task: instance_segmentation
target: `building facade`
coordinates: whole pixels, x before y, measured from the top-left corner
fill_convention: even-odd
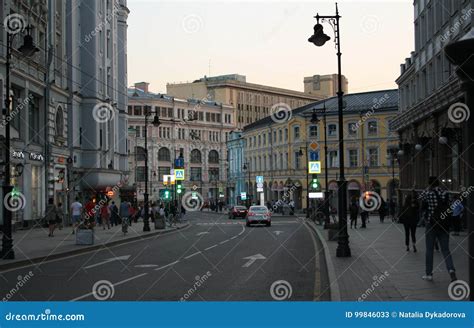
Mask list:
[[[241,193],[243,192],[247,193],[245,181],[246,181],[246,172],[244,172],[245,160],[244,161],[245,140],[242,136],[242,131],[238,130],[230,133],[227,143],[228,164],[228,205],[236,205],[243,204],[241,197]]]
[[[233,119],[233,107],[204,99],[191,99],[185,100],[161,94],[157,94],[149,92],[147,83],[138,83],[135,88],[129,88],[129,102],[128,109],[130,137],[129,144],[130,183],[135,184],[137,201],[141,202],[144,198],[145,188],[145,115],[146,111],[153,113],[150,117],[148,128],[148,175],[150,200],[155,201],[161,198],[162,192],[168,188],[164,185],[163,175],[173,175],[174,161],[181,156],[184,158],[185,176],[184,184],[185,191],[194,191],[199,193],[204,201],[214,202],[226,200],[228,161],[226,142],[229,138],[229,134],[236,128]],[[157,127],[150,124],[156,112],[158,114],[161,124]]]
[[[451,192],[459,192],[463,186],[468,168],[463,159],[463,154],[468,147],[463,140],[464,128],[463,115],[467,114],[463,107],[464,95],[457,77],[443,50],[447,44],[462,37],[471,29],[474,15],[473,0],[431,0],[415,0],[414,5],[415,49],[401,66],[401,74],[397,81],[400,97],[399,113],[393,123],[393,128],[399,131],[403,152],[400,160],[401,170],[401,192],[406,193],[413,189],[418,190],[428,187],[428,176],[437,176]],[[463,112],[460,120],[454,111],[459,109]]]
[[[69,145],[68,178],[70,186],[70,203],[77,195],[83,200],[93,197],[104,197],[107,191],[118,185],[125,186],[128,174],[127,125],[127,21],[129,13],[126,0],[103,0],[90,2],[85,0],[72,0],[66,2],[66,9],[69,14],[67,36],[68,80],[69,100],[68,135]],[[116,198],[120,195],[112,195]]]
[[[249,163],[250,177],[246,183],[250,188],[252,199],[260,199],[256,189],[256,176],[264,176],[263,191],[266,201],[287,201],[294,200],[297,208],[307,208],[308,181],[313,177],[307,174],[309,160],[321,161],[322,170],[318,177],[323,192],[328,188],[333,206],[337,206],[337,184],[339,169],[338,111],[337,96],[326,100],[317,102],[295,109],[287,120],[278,121],[271,117],[256,122],[246,127],[242,136],[245,140],[245,161]],[[348,199],[360,196],[362,192],[370,190],[378,193],[384,200],[391,199],[396,200],[397,195],[395,191],[398,179],[398,168],[395,160],[398,149],[398,137],[395,131],[389,129],[389,122],[396,116],[398,107],[398,90],[384,90],[371,92],[345,95],[344,124],[345,170],[348,183]],[[325,162],[324,141],[324,111],[326,115],[327,149],[328,164]],[[313,109],[318,114],[319,122],[315,124],[311,123]],[[328,181],[325,180],[325,170],[328,170]]]
[[[238,128],[242,128],[247,125],[272,114],[272,106],[279,104],[284,104],[291,109],[297,108],[315,101],[335,95],[334,93],[325,94],[324,90],[333,90],[328,86],[334,83],[332,74],[320,80],[319,90],[317,93],[315,85],[312,93],[308,93],[262,85],[247,82],[245,76],[236,74],[212,77],[205,77],[189,83],[171,83],[167,85],[167,94],[185,99],[190,98],[196,98],[200,99],[205,98],[233,106],[236,109],[234,117]]]
[[[324,98],[332,97],[337,95],[338,87],[338,74],[332,74],[330,75],[316,75],[309,77],[304,77],[304,93],[310,94]],[[342,90],[345,95],[349,93],[348,87],[349,83],[346,77],[342,74]]]

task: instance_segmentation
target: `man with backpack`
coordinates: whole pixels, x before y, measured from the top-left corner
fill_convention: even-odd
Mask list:
[[[452,281],[458,280],[457,279],[453,262],[449,247],[449,238],[450,218],[448,197],[446,191],[440,188],[438,177],[429,177],[429,188],[421,194],[421,199],[427,203],[427,217],[425,237],[426,243],[426,274],[421,278],[428,281],[433,281],[433,256],[436,239],[439,242],[442,254]]]

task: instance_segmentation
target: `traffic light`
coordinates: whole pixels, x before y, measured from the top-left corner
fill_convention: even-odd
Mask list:
[[[176,189],[177,194],[181,194],[183,191],[183,187],[181,181],[178,181]]]
[[[170,199],[170,191],[169,190],[165,190],[164,193],[164,199]]]
[[[312,189],[316,190],[320,188],[320,185],[318,177],[315,175],[313,175],[312,181],[311,185]]]

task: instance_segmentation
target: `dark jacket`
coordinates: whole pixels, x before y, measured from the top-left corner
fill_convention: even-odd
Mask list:
[[[404,206],[401,213],[400,214],[400,218],[399,218],[401,223],[411,225],[417,225],[418,221],[418,206],[415,204],[411,204],[407,206]]]

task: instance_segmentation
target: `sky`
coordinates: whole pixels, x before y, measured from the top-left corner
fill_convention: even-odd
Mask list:
[[[335,15],[335,6],[333,1],[273,1],[269,0],[257,1],[214,0],[210,1],[150,0],[128,0],[130,12],[128,23],[128,85],[142,81],[149,82],[151,91],[166,93],[166,83],[192,81],[202,77],[236,73],[247,76],[247,82],[303,91],[303,79],[307,76],[337,73],[337,61],[333,30],[327,22],[323,24],[325,33],[332,38],[322,47],[317,47],[306,40],[312,35],[316,12],[322,15]],[[341,31],[342,72],[349,79],[349,93],[396,88],[395,81],[400,72],[400,65],[414,48],[413,6],[411,0],[345,0],[338,2],[341,19]]]

